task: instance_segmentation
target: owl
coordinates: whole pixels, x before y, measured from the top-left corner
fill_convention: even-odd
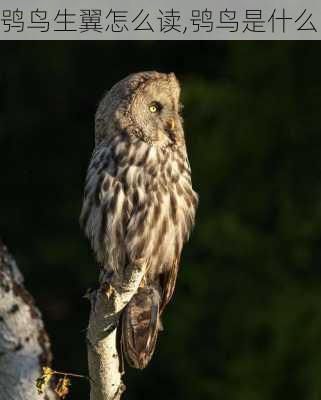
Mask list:
[[[136,293],[122,312],[119,326],[122,350],[130,366],[143,369],[151,359],[157,339],[158,331],[162,329],[161,314],[173,295],[183,246],[188,239],[194,223],[198,200],[198,196],[192,187],[190,166],[187,154],[182,123],[180,97],[180,86],[174,74],[168,74],[152,71],[132,74],[114,85],[103,98],[98,107],[95,118],[95,148],[89,166],[85,184],[83,204],[80,219],[81,227],[89,240],[97,261],[101,268],[109,274],[122,272],[131,265],[138,264],[144,266],[146,272]]]

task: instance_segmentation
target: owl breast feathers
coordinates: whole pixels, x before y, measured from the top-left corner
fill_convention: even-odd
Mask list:
[[[181,118],[179,114],[180,105],[179,101],[180,89],[174,74],[162,74],[155,72],[146,72],[131,75],[114,86],[102,100],[96,114],[96,146],[89,166],[85,185],[83,206],[80,221],[85,234],[89,239],[97,260],[104,270],[111,272],[123,270],[131,264],[140,262],[146,269],[146,273],[138,291],[124,311],[122,321],[122,345],[129,364],[138,368],[145,368],[153,353],[160,324],[160,315],[173,294],[182,248],[193,227],[198,200],[197,194],[192,189],[190,165],[188,161]]]

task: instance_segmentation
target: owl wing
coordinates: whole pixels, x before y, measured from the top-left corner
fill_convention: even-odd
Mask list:
[[[173,263],[173,264],[169,271],[166,271],[162,276],[161,285],[162,291],[161,296],[160,313],[162,313],[166,305],[168,304],[172,297],[175,289],[176,283],[179,267],[179,259],[176,259]]]
[[[85,185],[83,204],[80,219],[80,224],[90,242],[98,262],[104,269],[112,271],[124,267],[126,260],[126,248],[124,243],[126,234],[126,228],[129,217],[131,204],[125,190],[124,185],[119,174],[119,169],[117,157],[115,153],[115,147],[110,144],[105,144],[95,149],[88,170]]]

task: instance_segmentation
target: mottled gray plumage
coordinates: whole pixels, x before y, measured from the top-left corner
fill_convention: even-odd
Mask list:
[[[122,319],[122,346],[129,364],[138,368],[145,368],[153,353],[160,324],[160,315],[172,296],[175,286],[180,257],[183,245],[188,238],[194,222],[198,199],[197,195],[192,188],[190,168],[186,151],[182,121],[180,114],[180,85],[173,74],[164,74],[152,71],[133,74],[114,85],[101,101],[96,114],[96,145],[88,170],[85,186],[83,206],[80,219],[82,228],[90,241],[98,262],[107,272],[122,271],[129,265],[139,263],[147,270],[139,289],[124,311]]]

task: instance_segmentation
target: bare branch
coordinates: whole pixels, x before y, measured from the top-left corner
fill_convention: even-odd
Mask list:
[[[122,379],[122,375],[120,358],[117,349],[117,327],[121,311],[128,303],[137,290],[144,275],[144,269],[139,263],[127,268],[124,276],[115,273],[110,280],[106,274],[102,277],[100,287],[97,291],[90,295],[91,305],[91,310],[87,335],[88,359],[89,371],[91,379],[91,389],[90,400],[119,400],[125,389]]]

